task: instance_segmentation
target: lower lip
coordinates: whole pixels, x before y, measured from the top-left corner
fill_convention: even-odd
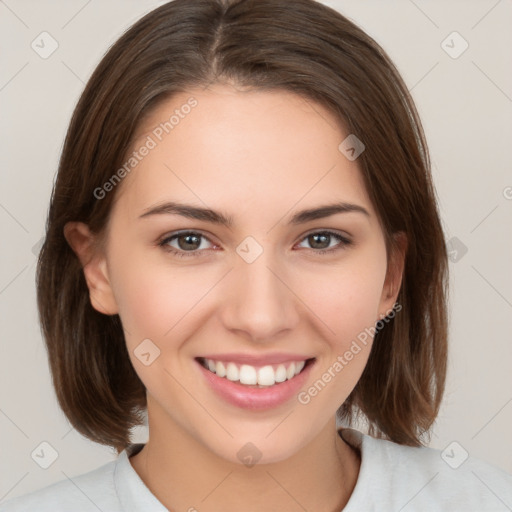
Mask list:
[[[222,398],[228,402],[240,408],[252,410],[263,410],[277,407],[285,403],[297,394],[307,379],[314,361],[309,362],[300,373],[291,379],[267,388],[255,388],[251,387],[219,377],[214,373],[206,369],[200,362],[195,360],[211,388]]]

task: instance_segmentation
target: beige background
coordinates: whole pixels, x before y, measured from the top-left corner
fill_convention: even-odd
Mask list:
[[[511,0],[435,1],[418,0],[368,1],[325,1],[357,23],[381,44],[398,66],[417,103],[431,150],[434,177],[443,221],[450,247],[459,249],[451,255],[451,339],[448,381],[443,407],[433,434],[431,446],[443,450],[454,441],[456,459],[466,451],[512,473],[512,346],[511,331],[512,305],[512,180],[510,147],[512,139],[512,4]],[[0,502],[97,467],[116,457],[110,449],[89,442],[72,429],[56,403],[38,323],[35,298],[35,257],[42,234],[57,162],[72,110],[92,70],[119,35],[143,14],[164,2],[133,0],[0,0],[0,145],[0,232],[2,243],[0,257],[0,312],[1,318],[0,401],[1,460],[0,465]],[[43,30],[49,32],[60,46],[48,59],[42,59],[30,46]],[[440,44],[455,30],[469,43],[468,49],[457,58],[450,57]],[[30,456],[43,442],[49,443],[59,456],[47,470],[41,468]],[[462,40],[452,36],[446,42],[454,53],[462,48]],[[145,440],[145,430],[140,430],[134,440]]]

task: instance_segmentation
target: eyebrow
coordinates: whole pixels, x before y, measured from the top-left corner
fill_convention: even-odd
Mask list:
[[[144,218],[155,215],[169,214],[178,215],[188,218],[213,223],[230,228],[234,225],[233,217],[221,212],[206,208],[175,202],[167,202],[149,208],[138,218]],[[294,214],[288,224],[295,225],[306,223],[310,221],[325,218],[337,214],[354,212],[363,214],[370,218],[370,213],[363,207],[359,205],[345,202],[340,202],[303,210]]]

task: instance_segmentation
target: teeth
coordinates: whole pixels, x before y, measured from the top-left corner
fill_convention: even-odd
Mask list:
[[[245,364],[239,366],[232,362],[227,362],[216,361],[209,359],[203,359],[203,366],[220,377],[224,377],[233,382],[239,381],[241,384],[253,386],[266,387],[289,380],[300,373],[305,365],[305,361],[293,362],[285,364],[273,365],[268,365],[257,368],[253,366]]]
[[[238,381],[240,377],[238,367],[233,363],[228,363],[226,370],[226,378],[231,381]]]
[[[276,372],[275,373],[275,381],[278,382],[283,382],[285,381],[287,377],[287,373],[286,369],[284,365],[280,364],[277,368]]]
[[[241,384],[254,385],[258,382],[256,369],[254,367],[247,365],[242,365],[240,369],[239,378]]]
[[[214,367],[213,371],[212,369],[211,371],[216,373],[219,377],[225,377],[226,375],[226,369],[223,363],[222,362],[218,362],[216,363],[211,360],[209,360],[208,364],[209,366],[210,361],[213,363]]]
[[[264,366],[258,370],[257,379],[259,385],[265,386],[269,386],[274,385],[276,380],[275,373],[272,366]]]

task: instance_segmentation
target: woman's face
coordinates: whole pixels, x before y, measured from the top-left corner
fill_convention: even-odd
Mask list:
[[[95,268],[103,272],[106,285],[90,288],[93,306],[104,313],[120,315],[132,364],[147,389],[150,424],[163,431],[176,428],[212,452],[235,463],[242,461],[246,451],[259,453],[261,464],[288,458],[321,434],[356,384],[366,364],[372,341],[370,328],[393,307],[400,283],[401,267],[393,282],[388,274],[384,236],[364,186],[357,160],[351,161],[337,148],[349,134],[343,132],[331,114],[321,106],[287,92],[243,92],[228,86],[217,85],[206,90],[195,89],[177,95],[159,106],[140,126],[132,150],[137,152],[137,163],[115,188],[116,200],[110,217],[103,263]],[[341,203],[357,205],[354,210],[326,215],[298,215],[303,211]],[[151,213],[154,208],[170,202],[197,208],[195,216],[178,214],[171,207]],[[203,366],[206,357],[218,375]],[[98,275],[86,267],[91,283]],[[251,383],[255,380],[269,386],[262,389]],[[225,225],[220,218],[232,221]]]

